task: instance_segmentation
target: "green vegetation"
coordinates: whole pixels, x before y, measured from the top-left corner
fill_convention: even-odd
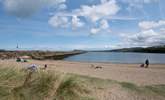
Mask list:
[[[111,52],[139,52],[152,53],[165,53],[165,45],[161,45],[163,46],[157,46],[142,48],[142,47],[128,48],[119,49],[113,50],[108,50]]]
[[[128,89],[132,91],[140,92],[143,91],[139,88],[141,87],[139,87],[134,84],[126,82],[120,82],[119,84],[124,88]]]
[[[159,85],[145,86],[138,86],[134,84],[126,82],[120,82],[119,84],[124,88],[129,90],[133,92],[135,92],[139,94],[152,95],[160,96],[165,97],[165,85]]]
[[[64,75],[64,76],[60,74],[55,74],[52,72],[48,71],[44,71],[40,70],[41,71],[30,74],[30,72],[28,72],[15,68],[0,68],[0,96],[1,100],[92,100],[92,97],[91,97],[86,94],[91,92],[85,87],[85,83],[75,77],[69,76],[69,77]],[[26,81],[24,80],[28,78],[28,82],[27,80],[25,85],[24,82]]]
[[[165,53],[165,45],[161,45],[159,46],[145,47],[139,47],[125,48],[118,49],[108,50],[103,50],[99,51],[101,50],[91,51],[94,52],[133,52],[146,53]]]
[[[152,86],[146,86],[145,88],[151,91],[152,91],[158,95],[161,95],[165,97],[165,85],[154,85]]]
[[[122,92],[119,91],[124,91],[124,93],[128,93],[128,100],[143,100],[141,99],[150,100],[164,100],[165,96],[165,85],[140,86],[138,86],[134,84],[126,82],[119,82],[111,80],[101,79],[97,78],[93,78],[86,76],[71,74],[63,74],[59,72],[52,71],[46,70],[38,70],[38,72],[30,73],[29,71],[25,71],[16,67],[0,67],[0,100],[104,100],[111,96],[107,93],[115,94],[116,93],[111,93],[110,91],[115,89],[118,86],[116,94],[119,94],[118,93],[122,96]],[[119,99],[113,99],[116,100],[121,100]],[[134,98],[132,99],[129,98]],[[107,99],[110,100],[112,99]]]
[[[79,94],[89,93],[89,92],[81,81],[76,81],[76,79],[75,81],[76,77],[70,77],[63,80],[63,81],[59,86],[56,91],[56,95],[54,96],[56,96],[56,100],[78,100],[80,98],[85,98],[80,96],[82,95]]]

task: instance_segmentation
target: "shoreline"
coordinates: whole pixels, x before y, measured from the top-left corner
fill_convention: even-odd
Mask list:
[[[139,65],[143,63],[120,63],[116,62],[117,63],[111,62],[105,62],[91,61],[75,61],[63,60],[59,60],[62,61],[73,62],[86,63],[101,63],[106,64],[104,63],[109,64],[130,64],[134,65],[134,64],[138,65],[139,64]],[[165,65],[165,63],[150,63],[150,65]]]

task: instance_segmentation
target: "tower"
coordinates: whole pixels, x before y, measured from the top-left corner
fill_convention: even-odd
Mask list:
[[[18,49],[19,48],[18,43],[16,47]]]

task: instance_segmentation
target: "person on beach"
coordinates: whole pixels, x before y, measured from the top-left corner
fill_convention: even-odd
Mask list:
[[[145,68],[148,68],[149,64],[149,60],[147,59],[146,58],[145,65],[146,65]]]
[[[32,72],[36,72],[37,70],[37,68],[38,66],[34,64],[30,64],[32,65],[28,66],[28,68],[26,68]]]
[[[46,70],[48,66],[46,63],[44,66],[44,70]]]

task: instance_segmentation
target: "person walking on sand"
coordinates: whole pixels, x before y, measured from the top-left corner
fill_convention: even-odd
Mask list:
[[[149,64],[149,60],[147,59],[146,58],[145,65],[146,65],[145,68],[148,68]]]

